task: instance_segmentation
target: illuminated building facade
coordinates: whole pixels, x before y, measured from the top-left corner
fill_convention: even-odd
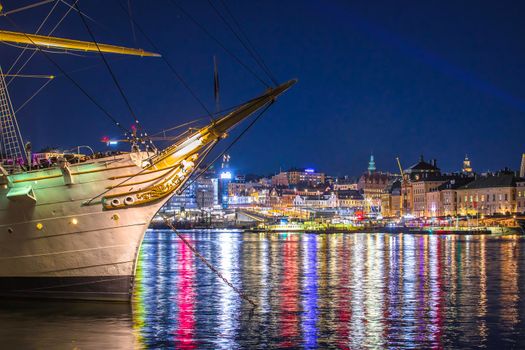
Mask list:
[[[180,195],[174,195],[164,206],[161,210],[165,213],[173,213],[183,211],[187,209],[197,209],[197,203],[196,192],[197,184],[194,182],[189,182],[187,186],[184,190]]]
[[[272,177],[272,185],[277,186],[288,186],[300,184],[307,184],[313,186],[325,183],[325,174],[318,172],[311,168],[301,169],[293,168],[285,172],[282,172]]]
[[[229,192],[228,194],[229,185],[232,181],[233,177],[232,169],[231,171],[229,164],[230,160],[230,156],[224,153],[218,180],[219,195],[218,200],[219,204],[224,209],[228,208],[228,200]]]
[[[496,214],[503,215],[508,215],[517,212],[516,195],[517,188],[516,186],[517,180],[513,172],[507,169],[497,173],[479,177],[468,184],[458,189],[457,200],[458,214],[463,215],[475,215],[479,214],[486,215],[492,215]]]
[[[525,214],[525,179],[523,178],[522,178],[516,182],[517,201],[517,205],[516,212],[520,214]]]
[[[339,178],[334,182],[332,186],[335,191],[343,190],[358,190],[358,187],[357,180],[358,179],[345,177],[346,178]]]
[[[457,205],[457,198],[458,200],[457,190],[474,180],[474,178],[469,176],[467,177],[463,176],[463,177],[454,178],[447,181],[435,188],[430,190],[427,194],[427,205],[426,216],[430,217],[449,216],[455,216],[458,214]]]
[[[401,179],[395,179],[389,184],[383,194],[381,194],[381,213],[383,217],[397,217],[401,216]]]
[[[356,210],[359,209],[363,209],[364,205],[364,198],[360,192],[356,190],[341,190],[335,192],[337,199],[337,207],[345,209],[352,209]]]
[[[425,203],[425,192],[421,192],[421,185],[417,186],[418,191],[416,194],[413,184],[423,179],[442,174],[440,170],[437,166],[437,161],[425,162],[423,156],[421,156],[419,162],[404,170],[403,173],[403,180],[401,192],[401,206],[403,214],[414,214],[415,210],[415,203],[418,203],[418,211],[424,213]]]
[[[218,179],[214,176],[204,176],[197,179],[195,183],[196,185],[196,202],[199,209],[208,209],[216,207],[219,203],[219,192]]]
[[[436,208],[435,204],[427,202],[427,194],[431,193],[436,192],[438,186],[444,183],[447,179],[441,176],[436,174],[437,175],[425,177],[418,181],[412,182],[413,200],[413,207],[412,214],[417,217],[423,217],[427,216],[429,207],[431,213],[436,213]],[[431,214],[430,216],[436,216]],[[439,198],[439,191],[438,196]]]
[[[336,208],[338,205],[338,201],[337,196],[333,193],[329,194],[321,194],[301,195],[297,195],[293,201],[294,207],[303,208],[301,207],[308,208]]]

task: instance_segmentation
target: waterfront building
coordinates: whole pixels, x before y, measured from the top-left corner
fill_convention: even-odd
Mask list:
[[[336,205],[338,208],[345,209],[362,210],[364,206],[364,198],[360,192],[356,190],[342,190],[338,191],[334,191],[337,199],[337,203]]]
[[[209,174],[205,174],[197,179],[195,182],[196,186],[195,190],[196,192],[196,202],[199,209],[210,209],[215,207],[219,205],[219,191],[218,180],[216,176]]]
[[[457,189],[473,181],[475,177],[469,176],[461,176],[453,174],[451,179],[447,180],[437,187],[431,189],[426,195],[426,202],[427,206],[425,215],[428,217],[456,216],[458,212],[457,207]]]
[[[186,187],[180,195],[175,195],[161,208],[161,212],[171,215],[172,214],[190,209],[195,209],[198,207],[197,204],[196,192],[197,184],[194,182],[189,182]]]
[[[412,214],[417,217],[434,216],[437,210],[436,205],[439,201],[439,193],[436,188],[448,180],[447,178],[437,173],[430,173],[416,181],[412,182],[413,202],[413,207]],[[430,195],[432,201],[430,204],[427,200],[427,194],[431,193],[433,192],[437,192],[437,201],[433,194]]]
[[[329,194],[320,194],[300,195],[296,195],[293,201],[293,206],[297,208],[312,208],[310,209],[319,208],[336,208],[338,205],[338,201],[337,197],[334,192]]]
[[[383,217],[400,217],[402,213],[401,212],[401,193],[402,181],[398,178],[391,181],[384,192],[381,196],[381,213]]]
[[[392,176],[391,174],[379,172],[370,173],[366,172],[359,179],[357,184],[357,188],[362,194],[366,203],[365,207],[365,211],[370,212],[379,212],[381,203],[381,196],[385,191]]]
[[[272,177],[272,185],[276,186],[280,186],[287,187],[292,185],[303,184],[307,184],[311,186],[314,186],[325,183],[325,174],[323,173],[317,172],[313,169],[310,168],[302,169],[293,168],[285,172],[281,172],[277,174]]]
[[[335,191],[343,190],[358,190],[358,186],[357,181],[359,181],[355,178],[351,178],[346,176],[342,178],[337,178],[335,182],[334,182],[332,186]]]
[[[496,214],[503,215],[509,215],[516,212],[517,207],[516,202],[516,189],[517,179],[514,173],[506,169],[497,173],[479,177],[466,185],[461,187],[457,191],[457,201],[458,213],[461,215],[492,215]]]
[[[365,202],[364,211],[367,213],[374,213],[379,214],[381,210],[381,197],[384,193],[390,181],[394,177],[390,173],[386,173],[377,171],[375,160],[373,155],[371,155],[368,165],[367,171],[360,176],[357,185],[357,189],[362,193]]]
[[[424,192],[419,192],[417,194],[418,198],[415,198],[416,194],[414,190],[414,183],[419,181],[422,179],[442,174],[440,170],[437,166],[437,162],[435,159],[431,162],[425,162],[423,156],[420,156],[419,162],[404,170],[403,173],[403,180],[401,192],[401,211],[405,214],[414,214],[415,208],[415,203],[417,203],[418,211],[424,213],[426,199],[424,199]],[[421,187],[426,187],[419,184],[418,190],[421,191]]]
[[[296,194],[301,195],[309,195],[314,194],[318,195],[323,193],[327,193],[333,189],[328,185],[323,184],[319,184],[318,186],[299,185],[291,187]]]
[[[516,207],[516,212],[519,214],[525,214],[525,178],[521,177],[520,179],[516,181],[517,202]]]
[[[287,189],[282,189],[280,192],[280,198],[281,196],[280,203],[280,207],[284,209],[293,207],[294,205],[294,200],[297,195],[296,191],[294,189],[286,188]]]
[[[247,196],[251,194],[255,191],[258,191],[266,187],[259,182],[247,182],[233,181],[228,184],[228,197],[239,196],[237,197],[243,196]]]
[[[224,154],[221,166],[221,170],[219,176],[218,182],[219,186],[219,195],[218,200],[223,209],[226,209],[228,206],[228,188],[233,179],[233,173],[231,169],[229,164],[230,160],[230,156],[228,154]]]

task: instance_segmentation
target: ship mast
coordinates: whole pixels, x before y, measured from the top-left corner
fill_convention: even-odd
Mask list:
[[[89,52],[99,52],[130,55],[153,57],[160,57],[160,54],[146,51],[142,49],[129,48],[125,47],[78,40],[31,34],[0,30],[0,41],[20,44],[24,44],[41,47],[55,49],[62,49]]]
[[[22,151],[23,147],[23,141],[9,94],[7,88],[6,80],[0,65],[0,133],[1,137],[0,150],[1,165],[7,170],[12,171],[16,170],[23,163],[26,156]],[[28,160],[28,165],[30,161]]]

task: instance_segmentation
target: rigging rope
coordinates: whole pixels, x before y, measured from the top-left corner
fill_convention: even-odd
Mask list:
[[[131,0],[128,0],[128,4],[127,2],[128,7],[128,11],[132,33],[133,38],[135,46],[137,46],[137,40],[135,31],[135,27],[133,21],[132,9]]]
[[[263,61],[259,54],[255,50],[242,30],[238,31],[242,32],[245,40],[238,34],[232,26],[227,20],[213,3],[211,0],[207,0],[210,6],[212,7],[214,11],[237,39],[254,60],[273,83],[274,85],[278,85],[278,83],[271,72]],[[240,30],[240,26],[233,16],[228,10],[225,3],[221,1],[221,2],[226,9],[229,15]]]
[[[203,101],[199,98],[195,92],[189,85],[182,76],[175,68],[167,59],[163,54],[160,58],[161,58],[183,86],[192,96],[198,104],[202,107],[209,117],[212,122],[213,120],[213,116],[209,109],[206,106]],[[139,24],[130,16],[130,20],[134,24],[143,37],[147,40],[151,47],[157,52],[161,52],[157,46],[156,46],[152,40],[145,32]],[[118,3],[124,12],[129,15],[125,8],[119,0]]]
[[[182,193],[201,176],[219,159],[228,151],[232,148],[235,143],[239,141],[241,137],[243,137],[246,132],[254,125],[269,108],[273,104],[273,100],[262,110],[259,113],[252,121],[224,150],[210,162],[206,168],[202,171],[194,178],[190,181],[181,189],[177,191],[180,195]]]
[[[76,8],[75,9],[75,4],[79,1],[77,0],[76,0],[74,4],[72,5],[67,2],[68,1],[62,0],[58,0],[61,2],[68,7],[69,7],[70,10],[73,10],[81,14],[86,18],[98,25],[103,27],[102,25],[89,16],[84,12],[79,12],[81,11]]]
[[[39,48],[34,42],[29,35],[23,32],[19,26],[10,17],[6,17],[17,30],[23,33],[30,42],[37,47],[38,51],[42,53],[62,74],[64,76],[71,82],[96,106],[118,127],[126,133],[129,133],[129,130],[123,126],[101,105],[74,79],[53,59],[51,58],[49,54]]]
[[[57,0],[41,23],[35,32],[37,35],[52,14],[59,3]],[[20,53],[15,60],[9,69],[8,69],[6,74],[9,74],[24,54],[29,47],[29,45],[26,45],[24,49]],[[28,58],[28,59],[22,67],[18,70],[16,74],[18,74],[28,61],[33,57],[34,53]],[[9,82],[8,81],[7,86],[9,86]]]
[[[156,133],[151,135],[151,137],[154,137],[163,134],[161,135],[166,136],[165,133],[170,131],[178,129],[185,126],[193,124],[206,119],[207,118],[198,118],[200,119],[193,120],[176,126],[166,129],[160,131]]]
[[[229,8],[223,0],[220,0],[223,6],[226,10],[226,11],[232,19],[234,23],[237,27],[242,36],[244,37],[247,43],[251,48],[252,50],[259,59],[260,63],[269,76],[272,81],[273,81],[275,85],[278,85],[278,82],[274,75],[270,69],[266,64],[262,57],[255,47],[251,42],[246,33],[242,28],[240,24],[233,15]]]
[[[183,235],[179,233],[172,223],[168,219],[168,218],[161,214],[161,218],[163,219],[165,223],[182,241],[202,262],[225,283],[233,290],[243,299],[250,303],[254,308],[257,307],[257,304],[249,298],[247,294],[243,292],[232,284],[227,278],[222,275],[220,271],[211,264],[203,255],[199,253],[197,249],[189,243]]]
[[[210,38],[214,41],[229,55],[240,65],[256,79],[263,84],[263,85],[268,88],[272,86],[264,80],[255,72],[243,62],[230,50],[219,40],[213,35],[199,22],[174,0],[169,1],[182,12]]]
[[[67,17],[71,10],[71,6],[64,14],[58,22],[50,31],[48,34],[48,36],[52,35],[54,31],[58,28],[65,18]],[[33,53],[27,59],[22,66],[18,69],[16,74],[20,73],[21,71],[29,62],[36,53],[36,48]],[[13,79],[12,79],[7,83],[7,87],[11,83]],[[51,53],[55,53],[56,52],[43,50],[44,51]],[[68,53],[75,56],[79,56],[78,54]],[[16,63],[16,60],[14,64],[13,62],[12,69]],[[21,56],[23,51],[17,59],[18,60]],[[35,34],[41,29],[39,28]],[[78,0],[76,0],[75,3],[78,2]]]
[[[257,99],[258,98],[254,98],[245,102],[232,106],[223,109],[212,114],[215,115],[220,115],[231,111],[247,103],[249,103]],[[199,121],[205,120],[207,116],[201,115],[197,115],[199,116],[194,116],[192,117],[196,119],[187,123],[191,123]],[[179,127],[179,125],[174,126],[174,127],[163,130],[160,131],[155,134],[151,135],[153,136],[157,136],[165,131],[169,131],[173,129],[175,129]]]
[[[85,20],[84,16],[81,12],[77,2],[75,2],[75,7],[83,23],[94,43],[101,57],[113,80],[120,93],[121,96],[126,104],[128,109],[130,113],[134,119],[136,125],[139,125],[139,121],[128,99],[116,77],[109,63],[100,49],[97,41],[93,33]]]
[[[19,12],[26,10],[43,5],[57,0],[45,0],[37,3],[21,7],[10,11],[4,12],[0,12],[0,16],[5,16]]]
[[[37,95],[53,80],[53,78],[49,78],[31,97],[29,97],[15,112],[14,111],[15,115],[21,110]]]

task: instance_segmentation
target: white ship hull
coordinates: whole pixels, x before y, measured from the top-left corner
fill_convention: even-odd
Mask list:
[[[145,232],[153,216],[169,197],[157,201],[153,204],[117,210],[104,210],[100,203],[84,206],[85,202],[105,191],[107,187],[119,182],[119,176],[132,174],[142,170],[131,162],[129,154],[102,159],[73,167],[75,171],[82,172],[83,168],[89,168],[88,173],[75,176],[75,185],[65,185],[62,176],[51,179],[30,181],[37,201],[32,207],[23,202],[11,201],[5,197],[9,188],[0,189],[0,258],[0,293],[15,296],[51,297],[83,299],[126,300],[130,297],[139,249]],[[60,169],[53,169],[45,172],[47,176],[60,174]],[[155,173],[143,176],[143,181],[156,177]]]

